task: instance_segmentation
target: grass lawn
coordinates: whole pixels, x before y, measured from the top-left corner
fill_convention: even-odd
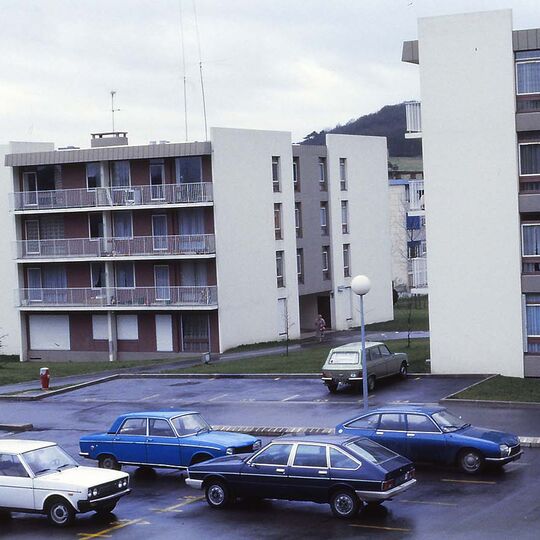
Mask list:
[[[490,400],[505,401],[540,402],[540,380],[536,379],[526,379],[511,377],[505,377],[500,375],[475,386],[458,394],[454,397],[460,399]]]
[[[394,320],[391,321],[366,325],[366,329],[370,331],[407,331],[409,328],[409,315],[410,317],[410,330],[429,331],[429,323],[427,301],[427,296],[421,296],[419,297],[405,298],[399,299],[394,308]]]
[[[321,346],[295,351],[291,351],[288,356],[278,355],[248,358],[239,360],[218,362],[174,371],[177,372],[202,373],[227,373],[231,374],[242,373],[319,373],[328,353],[330,346]],[[409,354],[410,372],[423,372],[427,370],[425,359],[429,357],[429,339],[411,340],[411,347],[407,349],[407,340],[388,341],[388,346],[392,352],[405,352]]]

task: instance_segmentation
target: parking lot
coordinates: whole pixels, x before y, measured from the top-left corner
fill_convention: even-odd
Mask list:
[[[64,531],[54,530],[54,538],[172,538],[177,536],[228,538],[251,537],[262,538],[335,537],[386,538],[538,538],[540,488],[535,480],[540,474],[540,449],[525,449],[524,457],[501,472],[488,470],[478,477],[466,476],[453,469],[419,467],[417,486],[380,508],[367,510],[349,523],[332,518],[328,505],[270,501],[259,502],[239,501],[226,511],[211,510],[202,498],[202,493],[186,487],[180,473],[161,470],[154,473],[131,468],[133,492],[119,503],[114,516],[106,520],[91,514],[79,516],[74,527]],[[79,435],[106,429],[119,413],[136,410],[167,409],[194,409],[202,412],[211,424],[284,426],[330,426],[361,411],[361,394],[346,390],[330,396],[320,381],[276,379],[140,379],[118,380],[50,398],[37,403],[2,402],[2,419],[6,422],[33,422],[36,431],[23,433],[17,437],[57,441],[76,457]],[[391,381],[378,386],[369,400],[372,407],[391,402],[432,402],[477,380],[473,377],[454,378],[412,377],[405,382]],[[513,431],[520,435],[538,435],[540,430],[538,415],[532,410],[480,408],[460,405],[452,408],[473,423]],[[13,519],[0,523],[0,534],[10,538],[37,538],[52,532],[44,517],[14,513]]]

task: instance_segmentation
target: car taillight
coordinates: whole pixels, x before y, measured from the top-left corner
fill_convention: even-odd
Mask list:
[[[382,483],[382,491],[386,491],[392,488],[395,484],[395,480],[393,479],[389,480],[387,480],[383,482]]]

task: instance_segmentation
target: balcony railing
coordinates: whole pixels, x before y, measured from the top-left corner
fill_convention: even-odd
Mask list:
[[[411,288],[425,288],[428,286],[427,273],[427,260],[425,257],[423,257],[410,259],[409,263],[409,268],[410,284]]]
[[[16,290],[16,305],[22,307],[133,307],[158,306],[162,307],[173,306],[217,306],[217,286],[159,286],[157,287],[115,288],[100,288],[96,289],[88,288],[28,288]]]
[[[422,130],[421,113],[421,103],[417,101],[405,102],[406,120],[406,128],[407,132],[406,135],[412,136],[421,134]]]
[[[409,180],[409,211],[419,211],[425,209],[424,204],[424,180]]]
[[[101,187],[93,189],[66,189],[39,191],[28,191],[10,193],[12,210],[34,210],[80,208],[149,205],[160,205],[184,203],[213,202],[212,184],[208,182],[195,183],[127,186],[123,187]]]
[[[127,238],[91,238],[24,240],[14,242],[15,258],[21,259],[99,257],[147,256],[198,255],[215,253],[215,236],[211,234],[194,234],[196,235],[158,236],[150,236]]]

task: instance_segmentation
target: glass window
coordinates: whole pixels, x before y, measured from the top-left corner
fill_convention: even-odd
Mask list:
[[[301,204],[302,203],[299,202],[295,203],[295,220],[296,236],[297,238],[301,238],[303,234],[302,229],[302,211]]]
[[[530,144],[519,144],[520,156],[520,175],[533,175],[540,174],[540,143],[534,143]]]
[[[391,355],[391,353],[387,347],[386,345],[380,345],[378,348],[381,356],[387,356]]]
[[[315,445],[299,444],[297,448],[293,464],[293,466],[302,467],[308,467],[327,468],[326,446],[322,445]]]
[[[380,358],[381,357],[381,353],[380,352],[379,347],[372,347],[369,349],[370,355],[370,359],[372,360],[376,360]]]
[[[165,174],[164,163],[161,161],[157,161],[155,162],[150,162],[150,173],[151,195],[152,199],[159,200],[164,198],[164,192],[163,185],[165,182]]]
[[[329,246],[323,246],[322,249],[322,263],[323,279],[327,280],[330,279],[329,253]]]
[[[530,337],[540,337],[540,305],[527,305],[526,308],[527,330],[527,335]]]
[[[149,435],[159,436],[166,437],[174,437],[175,435],[172,429],[167,420],[163,419],[149,419]]]
[[[385,462],[396,457],[397,454],[373,441],[364,438],[346,445],[347,449],[353,453],[354,455],[376,464]]]
[[[7,454],[0,454],[0,477],[4,476],[11,477],[27,477],[29,476],[21,462],[18,456]]]
[[[300,158],[297,157],[293,158],[293,182],[295,191],[300,191],[299,174],[299,159]]]
[[[284,252],[282,251],[276,251],[276,263],[277,285],[279,287],[285,287],[284,272],[284,260],[283,262]]]
[[[525,94],[540,93],[540,62],[536,61],[531,61],[527,62],[520,62],[516,64],[517,88],[517,94]]]
[[[116,238],[133,238],[132,221],[132,212],[114,212],[113,215],[113,233]]]
[[[355,352],[333,352],[330,357],[328,364],[359,364],[359,354]]]
[[[93,213],[89,215],[89,232],[90,238],[102,238],[104,235],[103,223],[103,219],[101,213],[94,214]]]
[[[349,469],[353,470],[358,468],[359,464],[357,463],[351,458],[347,456],[343,453],[333,448],[330,448],[330,464],[332,468],[343,469]]]
[[[304,267],[303,250],[304,249],[301,248],[297,249],[297,274],[299,284],[304,282]]]
[[[146,426],[147,422],[146,418],[129,418],[124,421],[120,429],[119,428],[118,434],[129,435],[146,435]]]
[[[101,186],[101,165],[98,161],[93,163],[86,163],[87,189],[94,189]]]
[[[91,288],[95,289],[99,288],[106,287],[105,267],[105,263],[91,263]]]
[[[171,420],[178,434],[182,436],[195,434],[212,431],[209,425],[200,414],[196,413],[197,414],[189,414],[176,417]]]
[[[348,205],[348,201],[342,201],[341,203],[341,207],[342,229],[342,233],[345,234],[349,233],[349,220]]]
[[[428,417],[424,415],[414,414],[407,414],[407,430],[411,432],[439,432],[439,431]]]
[[[376,429],[379,421],[380,414],[369,414],[371,415],[364,416],[349,423],[347,427],[363,429]]]
[[[186,157],[176,158],[175,165],[176,163],[176,183],[198,183],[202,181],[202,162],[201,157]]]
[[[290,453],[293,445],[291,444],[273,444],[261,451],[252,462],[257,464],[280,465],[287,465]]]
[[[404,431],[406,430],[405,423],[405,415],[397,413],[386,413],[381,415],[379,430],[385,430]]]
[[[518,51],[514,54],[517,60],[522,59],[533,59],[537,58],[540,59],[540,50],[529,50],[525,51]]]
[[[320,205],[320,218],[321,234],[324,235],[328,235],[328,203],[326,202],[321,202]]]
[[[42,474],[54,473],[67,468],[78,467],[78,464],[64,451],[59,447],[55,445],[23,453],[23,459],[32,471],[34,475],[38,476]]]
[[[350,244],[344,244],[343,247],[343,259],[344,277],[350,277]]]
[[[129,161],[113,161],[111,166],[112,170],[112,187],[125,187],[130,186],[130,165]]]
[[[319,161],[319,182],[320,190],[323,191],[327,191],[327,182],[326,177],[327,179],[326,164],[326,158],[320,156]]]
[[[442,430],[447,432],[451,431],[455,431],[470,424],[466,424],[458,417],[446,410],[442,410],[432,414],[432,418],[436,423]]]
[[[347,189],[347,183],[346,158],[340,158],[339,162],[340,164],[340,187],[342,191],[348,190]]]
[[[279,203],[275,203],[274,206],[274,219],[275,235],[275,239],[278,240],[282,239],[282,235],[281,214],[281,206],[283,206]]]
[[[277,155],[272,158],[272,172],[273,192],[280,192],[280,159]]]
[[[120,262],[116,264],[116,286],[119,288],[135,288],[135,281],[134,266],[132,262]]]
[[[523,256],[540,256],[540,224],[522,224],[522,242]]]

